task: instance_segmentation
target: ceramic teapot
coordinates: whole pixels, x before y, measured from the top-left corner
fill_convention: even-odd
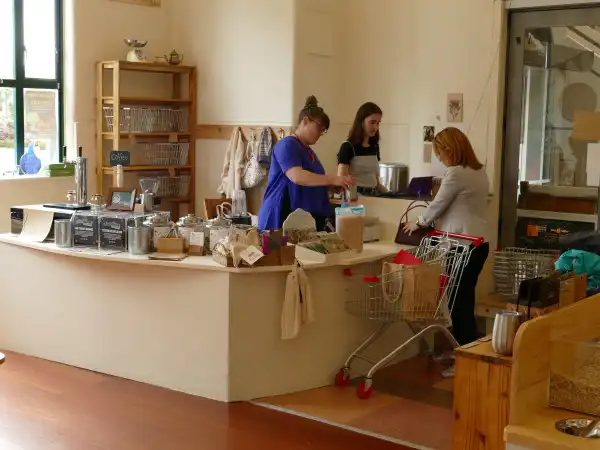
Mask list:
[[[164,55],[164,59],[166,60],[168,64],[173,65],[178,65],[182,63],[183,61],[183,54],[181,54],[177,53],[175,49],[169,54],[171,55]]]

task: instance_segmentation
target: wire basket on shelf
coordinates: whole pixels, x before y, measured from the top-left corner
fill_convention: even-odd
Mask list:
[[[191,179],[190,175],[179,175],[181,176],[170,177],[162,176],[158,177],[159,185],[157,196],[160,197],[185,197],[189,194],[190,179]]]
[[[187,128],[188,118],[188,111],[184,109],[161,108],[155,107],[121,107],[119,115],[119,127],[121,132],[185,132]],[[109,132],[112,132],[114,128],[114,108],[109,106],[104,106],[103,108],[106,125]]]
[[[495,292],[498,294],[512,297],[518,295],[520,285],[522,281],[550,274],[554,271],[554,262],[560,255],[559,250],[537,250],[512,247],[508,247],[502,250],[498,250],[494,252],[493,266],[493,275]]]
[[[137,148],[143,156],[143,164],[151,166],[183,166],[188,165],[189,143],[145,143],[137,145]]]

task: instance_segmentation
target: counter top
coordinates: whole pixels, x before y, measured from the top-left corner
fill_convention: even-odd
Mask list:
[[[481,360],[492,363],[510,366],[512,365],[512,356],[503,356],[493,351],[491,341],[491,335],[455,349],[454,352],[463,357]]]
[[[0,234],[0,241],[7,244],[60,255],[86,259],[100,260],[114,262],[191,269],[247,274],[271,272],[288,272],[293,266],[269,266],[249,268],[224,267],[213,260],[211,256],[190,256],[181,261],[171,261],[151,260],[144,256],[134,256],[124,252],[107,255],[101,255],[90,253],[73,252],[69,249],[58,248],[52,243],[38,243],[24,240],[15,235],[9,234]],[[395,254],[401,249],[408,249],[412,247],[386,242],[366,243],[361,253],[350,253],[345,257],[333,262],[301,261],[304,268],[308,270],[333,266],[340,266],[353,265],[375,261],[381,258]]]
[[[560,450],[596,450],[600,448],[598,439],[584,439],[571,436],[556,430],[555,424],[558,420],[580,418],[593,418],[587,416],[563,410],[552,408],[546,408],[531,417],[527,422],[520,425],[510,425],[505,428],[505,439],[507,443],[521,446],[527,449]]]

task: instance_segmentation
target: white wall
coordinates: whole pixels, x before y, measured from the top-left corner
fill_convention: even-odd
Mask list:
[[[295,36],[293,65],[294,69],[294,85],[293,120],[297,122],[297,116],[305,104],[306,96],[315,95],[330,118],[331,122],[328,134],[323,136],[314,147],[327,171],[335,171],[337,161],[336,157],[339,146],[347,130],[346,124],[341,121],[339,92],[338,87],[340,80],[338,69],[343,57],[335,39],[336,35],[337,15],[339,9],[344,7],[344,0],[295,0]]]
[[[170,3],[172,27],[171,40],[184,55],[186,64],[196,65],[198,69],[198,123],[209,124],[255,124],[289,126],[292,120],[294,32],[294,0],[177,0]],[[196,211],[203,212],[203,198],[216,198],[227,142],[211,140],[198,140],[197,145]]]
[[[124,37],[148,41],[145,51],[149,60],[172,51],[170,31],[171,25],[168,5],[170,0],[166,0],[162,8],[146,7],[105,0],[66,0],[65,5],[66,24],[65,37],[65,82],[64,86],[66,109],[65,131],[68,145],[72,146],[72,121],[79,122],[79,145],[83,146],[85,154],[88,158],[88,170],[90,177],[88,184],[91,193],[95,192],[96,183],[94,170],[96,166],[95,122],[96,71],[95,66],[96,61],[125,59],[127,48],[123,41]],[[145,83],[141,85],[126,73],[122,80],[123,87],[132,95],[143,91]]]
[[[293,0],[178,0],[172,2],[172,31],[171,40],[185,56],[185,63],[198,66],[198,123],[289,124],[291,117],[294,23]]]
[[[66,194],[68,190],[73,189],[74,181],[73,177],[55,178],[50,178],[24,177],[16,180],[12,179],[0,179],[0,233],[5,233],[10,232],[10,207],[33,204],[62,202],[66,201]]]

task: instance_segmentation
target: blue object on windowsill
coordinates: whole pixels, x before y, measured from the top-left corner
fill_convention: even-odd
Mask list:
[[[41,167],[41,161],[39,157],[35,153],[33,144],[29,144],[27,151],[23,155],[20,160],[19,166],[24,174],[32,175],[36,174],[40,171]]]

